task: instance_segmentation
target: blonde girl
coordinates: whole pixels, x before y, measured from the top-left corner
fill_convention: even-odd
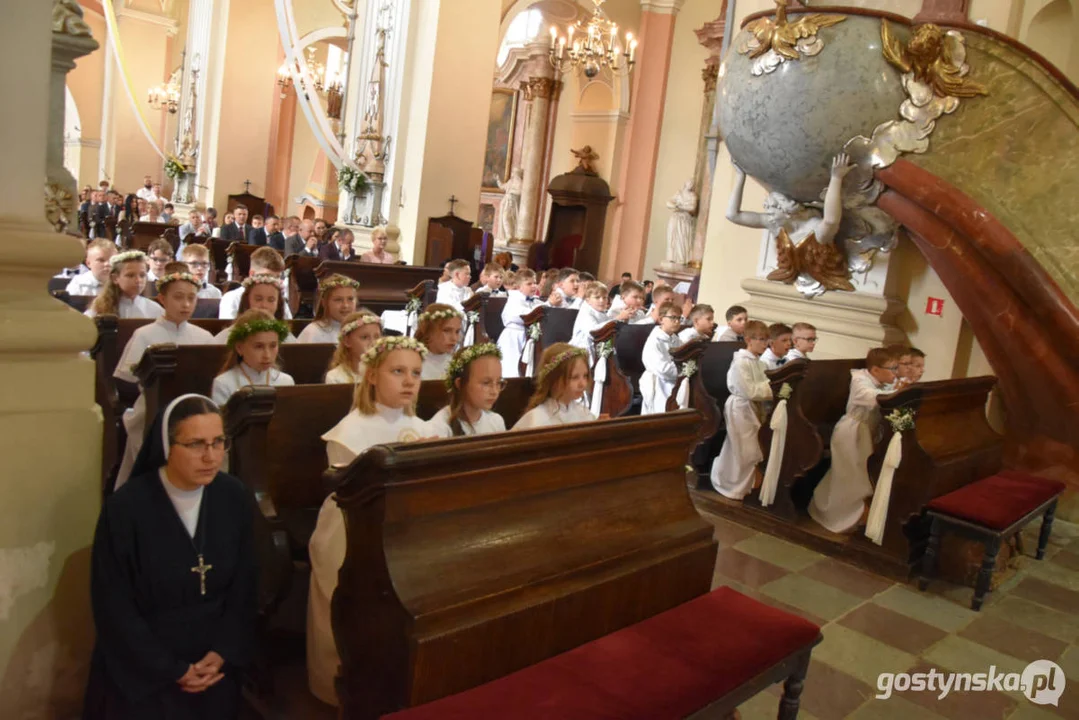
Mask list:
[[[445,379],[446,386],[450,396],[450,403],[438,412],[429,422],[431,433],[440,437],[448,437],[492,433],[505,431],[504,419],[492,409],[505,385],[501,375],[501,353],[494,343],[486,343],[461,349],[455,353],[449,365]]]
[[[140,251],[129,251],[113,255],[109,260],[110,268],[108,277],[101,291],[85,314],[90,317],[102,315],[116,315],[122,318],[156,318],[164,315],[164,310],[160,304],[142,295],[147,283],[148,263],[147,255]]]
[[[295,386],[294,378],[279,369],[278,356],[280,345],[289,334],[288,325],[263,310],[249,309],[240,315],[229,331],[227,342],[228,352],[220,374],[214,379],[212,387],[212,400],[222,407],[234,393],[246,386]]]
[[[241,285],[242,290],[238,310],[238,315],[242,315],[250,310],[259,310],[265,312],[275,319],[284,321],[284,283],[278,276],[270,274],[255,274],[244,279]],[[226,345],[230,333],[236,325],[236,321],[215,336],[215,341]],[[286,343],[298,342],[289,331],[281,342]]]
[[[320,283],[314,318],[299,336],[298,341],[309,343],[336,343],[344,320],[355,311],[358,291],[360,285],[357,281],[339,274],[334,274]]]
[[[428,352],[423,364],[423,380],[439,380],[445,378],[447,369],[453,353],[461,341],[464,315],[449,304],[432,303],[419,317],[415,338],[427,348]]]
[[[321,438],[327,442],[327,458],[333,467],[346,465],[371,446],[379,444],[414,441],[430,435],[425,422],[416,417],[414,410],[419,391],[423,358],[427,351],[419,341],[405,336],[382,337],[361,358],[366,370],[363,379],[356,385],[352,411]],[[337,705],[334,681],[340,662],[333,635],[330,604],[345,555],[346,543],[343,515],[332,494],[323,502],[309,546],[311,569],[307,625],[307,661],[310,689],[315,696],[328,704]]]
[[[589,384],[588,352],[567,343],[555,343],[546,349],[542,356],[534,392],[524,414],[514,427],[514,430],[590,421],[596,418],[580,401]]]
[[[366,369],[361,360],[363,354],[373,346],[381,336],[381,320],[369,310],[361,307],[361,310],[348,316],[343,323],[337,346],[325,378],[326,384],[355,384],[361,380]]]

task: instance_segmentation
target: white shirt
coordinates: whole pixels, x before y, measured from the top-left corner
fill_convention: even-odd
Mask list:
[[[439,284],[437,290],[437,294],[435,302],[448,305],[463,313],[463,303],[473,295],[471,288],[467,286],[461,287],[456,286],[451,280]]]
[[[185,322],[178,325],[161,316],[152,323],[136,329],[125,347],[114,372],[114,377],[130,382],[138,382],[133,370],[141,360],[146,349],[151,345],[169,343],[184,345],[213,344],[213,336],[206,330]]]
[[[734,355],[727,376],[728,389],[732,395],[743,400],[764,401],[772,399],[772,392],[770,382],[764,373],[766,366],[761,362],[760,358],[747,349],[739,349]]]
[[[605,312],[598,310],[586,303],[580,307],[574,323],[570,344],[589,351],[591,356],[593,341],[590,333],[611,321]]]
[[[222,330],[216,335],[213,338],[214,343],[223,345],[227,344],[229,334],[234,326],[235,325],[230,325]],[[296,339],[290,332],[282,342],[285,344],[298,342]]]
[[[338,705],[334,682],[340,662],[335,643],[331,619],[330,602],[338,581],[338,575],[346,554],[346,539],[343,514],[332,494],[323,502],[309,545],[311,571],[307,623],[307,664],[310,689],[315,696],[329,704]],[[331,466],[345,466],[368,448],[379,444],[416,441],[431,434],[423,420],[406,414],[401,410],[377,406],[377,414],[365,415],[354,409],[321,438],[327,442],[327,454]]]
[[[171,483],[167,477],[166,467],[160,467],[159,472],[159,477],[167,494],[189,535],[193,538],[196,534],[204,487],[200,486],[193,490],[187,491],[182,490]]]
[[[760,361],[766,366],[768,370],[775,370],[783,363],[780,363],[780,358],[774,353],[769,346],[760,357]]]
[[[695,329],[697,328],[691,326],[682,330],[677,334],[682,344],[684,344],[705,336]]]
[[[219,312],[218,319],[234,319],[238,316],[240,302],[244,291],[244,287],[239,287],[220,295]],[[291,311],[287,302],[285,302],[283,315],[285,319],[292,319]],[[200,292],[199,297],[204,297]],[[332,342],[337,342],[335,338]]]
[[[512,326],[519,330],[523,330],[524,325],[522,319],[523,316],[528,314],[534,307],[535,298],[530,297],[526,297],[518,290],[510,290],[507,295],[507,301],[503,309],[501,318],[506,329]]]
[[[583,304],[582,298],[578,296],[571,298],[566,298],[561,290],[555,287],[544,304],[551,307],[556,307],[570,309],[580,309]],[[563,298],[562,303],[556,306],[551,304],[551,297],[557,294]]]
[[[482,410],[480,418],[474,425],[462,416],[460,420],[461,428],[466,436],[504,432],[506,431],[504,420],[497,412]],[[443,438],[454,437],[449,420],[450,410],[449,406],[444,406],[428,423],[429,433]]]
[[[295,386],[294,378],[274,367],[265,372],[258,372],[245,363],[241,363],[214,378],[212,388],[212,400],[220,406],[224,405],[233,394],[243,387],[252,386]]]
[[[792,347],[785,356],[786,361],[789,362],[793,360],[808,360],[807,356],[796,348]]]
[[[738,342],[738,335],[730,326],[726,326],[715,338],[715,342]]]
[[[672,384],[677,381],[678,375],[677,367],[671,356],[671,351],[681,346],[681,341],[677,335],[668,335],[660,326],[656,326],[649,335],[642,351],[642,363],[645,368],[646,372],[650,372],[657,377]]]
[[[133,298],[121,296],[117,310],[117,316],[122,319],[137,318],[147,318],[154,319],[164,315],[164,308],[157,302],[149,298],[140,295]],[[96,314],[91,306],[84,314],[89,317],[95,317]]]
[[[137,197],[148,202],[156,202],[159,198],[152,188],[141,187],[136,193]]]
[[[340,323],[334,320],[326,319],[322,321],[314,321],[308,324],[296,339],[301,343],[327,343],[336,344],[338,341],[341,327]]]
[[[354,372],[347,366],[343,364],[337,366],[328,371],[325,377],[324,384],[355,384],[361,381],[365,374],[366,368],[365,364],[361,363],[358,372]]]
[[[95,296],[99,294],[103,286],[94,276],[91,271],[88,270],[74,277],[68,284],[65,290],[71,296]]]
[[[449,362],[452,360],[452,353],[436,354],[429,352],[423,360],[421,380],[440,380],[445,378]]]
[[[215,286],[204,283],[197,294],[197,298],[218,299],[222,297],[221,291]]]
[[[545,402],[524,414],[514,426],[512,430],[519,430],[549,426],[593,421],[597,419],[582,403],[574,402],[567,405],[562,405],[552,398],[548,398]]]
[[[655,324],[649,312],[643,309],[640,309],[623,322],[630,324],[637,325],[646,324]],[[617,319],[617,313],[609,313],[608,316],[611,320]]]

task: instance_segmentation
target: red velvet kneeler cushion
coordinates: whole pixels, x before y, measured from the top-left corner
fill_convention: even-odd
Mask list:
[[[928,510],[952,516],[996,530],[1005,529],[1065,489],[1063,483],[1011,470],[1002,470],[997,474],[975,482],[945,495],[933,499],[926,506]]]
[[[519,671],[464,692],[384,716],[386,720],[477,720],[511,718],[518,720],[659,720],[682,718],[708,705],[817,639],[820,627],[802,618],[760,603],[726,586],[656,616]]]

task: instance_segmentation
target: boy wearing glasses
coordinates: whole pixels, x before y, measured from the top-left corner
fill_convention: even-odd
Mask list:
[[[814,350],[817,341],[816,328],[809,323],[799,322],[792,325],[792,348],[786,353],[785,360],[788,362],[794,360],[808,360],[808,354]]]
[[[678,378],[677,368],[671,356],[671,351],[682,344],[677,333],[681,327],[681,317],[676,305],[671,299],[666,299],[656,309],[658,323],[648,337],[642,352],[642,360],[645,370],[640,379],[639,384],[642,397],[641,415],[665,412],[668,398],[673,390]]]
[[[191,272],[202,285],[196,297],[201,298],[220,299],[222,295],[221,291],[214,286],[207,283],[206,279],[210,266],[209,250],[204,246],[191,244],[184,247],[180,255],[180,260],[188,265]]]
[[[149,269],[147,275],[148,287],[154,283],[165,274],[164,269],[167,264],[173,260],[173,251],[170,243],[166,240],[160,238],[151,242],[147,249],[147,254],[149,262]],[[156,287],[154,291],[156,294]]]
[[[852,370],[850,389],[845,414],[836,425],[831,438],[831,468],[816,488],[808,510],[811,518],[833,533],[848,533],[864,523],[869,508],[865,500],[874,494],[865,465],[872,452],[881,417],[877,397],[889,391],[896,378],[898,359],[891,349],[875,348],[868,351],[865,369]]]

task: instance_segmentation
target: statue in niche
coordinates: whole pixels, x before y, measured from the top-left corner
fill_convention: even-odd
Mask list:
[[[698,197],[693,188],[695,181],[691,178],[683,185],[682,189],[668,201],[666,205],[672,212],[667,228],[667,254],[666,259],[669,264],[677,266],[686,266],[692,258],[692,248],[694,237],[694,220],[698,207]]]
[[[196,119],[198,97],[197,96],[199,69],[194,66],[191,71],[191,78],[189,98],[184,113],[181,126],[181,139],[177,146],[178,158],[189,172],[193,171],[196,165],[199,151],[199,143],[196,139],[195,117]]]
[[[824,194],[823,214],[777,192],[770,192],[765,201],[763,213],[742,211],[741,207],[746,175],[736,164],[736,179],[726,215],[728,220],[742,226],[768,230],[776,247],[778,267],[767,275],[767,279],[793,285],[809,299],[829,290],[853,291],[846,256],[835,242],[842,221],[843,207],[842,187],[844,177],[854,168],[846,154],[841,153],[833,159],[829,184]]]
[[[500,215],[499,228],[502,242],[508,242],[513,239],[516,227],[523,180],[523,170],[519,167],[515,167],[512,171],[510,179],[504,183],[500,180],[496,179],[499,188],[505,193],[500,206]]]

